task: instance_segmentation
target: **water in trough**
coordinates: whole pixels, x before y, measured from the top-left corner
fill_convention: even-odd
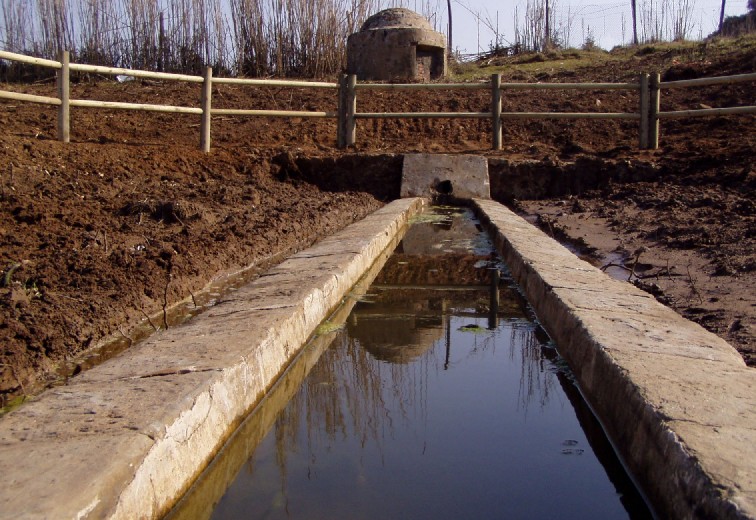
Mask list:
[[[173,517],[350,519],[395,518],[648,518],[652,516],[575,385],[566,366],[500,264],[489,238],[468,209],[434,208],[418,217],[367,292],[354,298],[340,325],[338,315],[322,327],[319,335],[234,436],[212,467],[173,513]]]

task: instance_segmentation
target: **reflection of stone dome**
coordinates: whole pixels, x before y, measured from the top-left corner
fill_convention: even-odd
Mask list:
[[[433,31],[432,27],[426,18],[415,12],[404,8],[391,8],[379,12],[369,17],[361,27],[361,31],[365,31],[377,29],[404,28],[412,28]]]
[[[441,316],[428,316],[416,317],[406,316],[390,317],[384,316],[376,317],[370,314],[364,315],[356,314],[357,325],[348,321],[347,328],[350,337],[359,341],[360,345],[377,360],[395,364],[404,364],[409,363],[418,358],[433,347],[434,343],[442,339],[444,332],[444,326]]]

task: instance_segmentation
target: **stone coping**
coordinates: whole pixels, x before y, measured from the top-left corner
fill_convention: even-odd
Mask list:
[[[500,253],[543,325],[572,369],[582,392],[633,475],[662,518],[756,518],[756,370],[747,367],[736,350],[720,338],[674,312],[631,284],[615,280],[576,256],[535,227],[494,201],[477,199],[473,203],[482,220],[488,224]]]
[[[45,393],[0,420],[0,470],[7,480],[0,489],[0,518],[153,518],[163,516],[188,488],[249,411],[260,400],[320,324],[334,310],[369,267],[405,227],[409,218],[423,206],[423,199],[398,199],[357,223],[295,255],[182,326],[161,332],[118,356]]]

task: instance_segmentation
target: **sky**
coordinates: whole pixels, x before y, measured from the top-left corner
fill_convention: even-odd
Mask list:
[[[581,46],[589,29],[594,41],[601,47],[607,49],[630,41],[632,30],[629,0],[552,0],[555,5],[556,24],[565,24],[570,18],[570,46]],[[504,38],[504,45],[514,41],[514,10],[518,9],[521,20],[524,14],[527,0],[452,0],[453,32],[453,47],[463,54],[488,51],[496,35],[486,25],[496,26],[497,14],[500,37]],[[674,6],[674,10],[687,3],[692,6],[690,20],[693,27],[688,38],[697,39],[705,37],[717,28],[722,0],[654,0],[660,11],[661,6]],[[747,0],[727,0],[725,13],[727,17],[747,13]],[[648,6],[651,0],[638,0],[639,10],[644,6]],[[446,2],[441,2],[445,16]]]

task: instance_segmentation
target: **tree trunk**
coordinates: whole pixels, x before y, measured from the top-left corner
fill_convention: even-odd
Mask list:
[[[631,0],[632,23],[633,27],[633,45],[636,46],[638,45],[637,24],[637,0]]]
[[[545,32],[543,48],[544,51],[549,49],[551,47],[550,34],[550,23],[549,0],[545,0]]]
[[[451,0],[447,0],[448,16],[448,41],[447,45],[448,49],[448,55],[451,56],[453,51],[453,45],[452,47],[453,42],[452,37],[452,15]]]
[[[721,34],[723,26],[724,19],[725,13],[725,8],[726,0],[722,0],[721,7],[719,22],[718,32]]]

